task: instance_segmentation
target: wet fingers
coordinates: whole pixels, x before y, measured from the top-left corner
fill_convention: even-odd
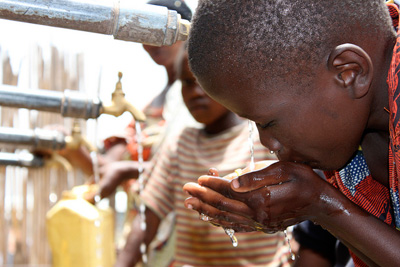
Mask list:
[[[238,232],[248,232],[258,230],[254,226],[255,223],[250,219],[246,217],[241,215],[219,210],[214,207],[203,202],[197,198],[193,197],[188,197],[184,203],[187,208],[195,210],[199,213],[199,219],[212,224],[220,227],[232,229]]]
[[[207,187],[201,186],[195,183],[189,183],[184,186],[184,190],[188,192],[192,196],[198,199],[202,202],[217,209],[217,210],[230,212],[232,213],[239,214],[243,216],[252,217],[253,211],[244,203],[237,200],[232,199],[228,198],[221,194]]]

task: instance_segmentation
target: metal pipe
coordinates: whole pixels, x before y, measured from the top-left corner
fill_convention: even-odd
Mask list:
[[[35,149],[49,149],[53,151],[62,149],[66,147],[65,135],[58,131],[52,130],[46,130],[38,128],[34,130],[28,129],[23,130],[14,128],[6,127],[0,127],[0,142],[2,143],[24,145],[29,146]]]
[[[102,112],[102,104],[100,98],[89,98],[85,95],[76,91],[66,90],[63,92],[39,89],[35,90],[32,89],[26,90],[13,86],[5,85],[0,85],[0,106],[5,106],[9,107],[33,109],[43,111],[59,113],[65,117],[82,118],[86,119],[99,117]]]
[[[145,4],[138,4],[133,0],[32,0],[4,0],[0,2],[0,18],[43,25],[65,28],[109,35],[113,35],[115,39],[142,43],[155,46],[170,45],[174,44],[178,40],[186,40],[188,36],[190,25],[189,21],[182,19],[180,15],[174,10],[169,10],[165,7]]]
[[[116,116],[119,116],[127,111],[131,113],[134,118],[139,121],[145,121],[146,117],[143,112],[135,108],[131,103],[126,100],[125,95],[122,91],[122,88],[117,88],[112,95],[112,103],[105,106],[99,98],[89,98],[84,94],[77,91],[67,90],[63,92],[39,89],[21,89],[17,87],[8,85],[0,85],[0,106],[5,106],[9,107],[33,109],[43,111],[58,113],[65,117],[80,118],[86,119],[97,118],[102,114],[108,114]]]
[[[36,156],[30,153],[16,153],[0,152],[0,165],[12,166],[29,167],[42,167],[45,165],[45,161],[42,157]]]

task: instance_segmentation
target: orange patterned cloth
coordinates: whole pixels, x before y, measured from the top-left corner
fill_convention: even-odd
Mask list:
[[[361,150],[359,150],[349,164],[339,171],[325,172],[327,181],[340,190],[346,197],[369,213],[373,215],[388,224],[394,226],[393,209],[391,201],[391,195],[389,189],[372,178],[365,159]],[[353,253],[349,251],[353,259],[355,266],[360,267],[367,267],[367,265]]]
[[[399,83],[400,61],[400,33],[398,29],[397,34],[397,41],[393,50],[392,60],[389,71],[387,81],[389,89],[388,91],[389,99],[389,111],[390,115],[389,128],[390,134],[389,157],[389,179],[391,198],[393,203],[395,219],[397,229],[400,229],[400,212],[399,189],[398,181],[400,172],[400,114],[398,108],[400,104],[400,88]],[[399,9],[395,4],[391,4],[390,13],[393,19],[398,23],[399,19]]]

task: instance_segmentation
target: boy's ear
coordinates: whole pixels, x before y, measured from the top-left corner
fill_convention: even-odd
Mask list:
[[[373,78],[373,67],[371,59],[367,53],[360,47],[352,44],[343,44],[336,47],[332,50],[328,60],[328,69],[333,72],[337,83],[348,91],[351,97],[356,98],[361,98],[367,94]]]

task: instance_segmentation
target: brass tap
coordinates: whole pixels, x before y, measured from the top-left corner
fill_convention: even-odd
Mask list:
[[[92,151],[97,151],[97,148],[93,145],[83,136],[82,135],[81,128],[78,120],[74,120],[73,126],[72,128],[71,135],[65,137],[66,147],[66,148],[73,149],[78,149],[82,146],[86,147],[89,151],[94,152]]]
[[[50,158],[46,159],[45,164],[46,167],[49,167],[61,165],[67,172],[71,172],[73,169],[72,165],[70,164],[68,160],[61,156],[56,153],[53,152],[50,156]]]
[[[135,120],[140,121],[145,121],[146,117],[144,113],[136,108],[129,102],[125,99],[125,94],[122,90],[121,77],[122,79],[122,72],[119,72],[118,75],[119,79],[116,85],[115,91],[112,94],[112,100],[111,104],[107,106],[103,106],[101,113],[108,114],[116,116],[118,116],[122,115],[126,111],[130,112],[135,119]]]

